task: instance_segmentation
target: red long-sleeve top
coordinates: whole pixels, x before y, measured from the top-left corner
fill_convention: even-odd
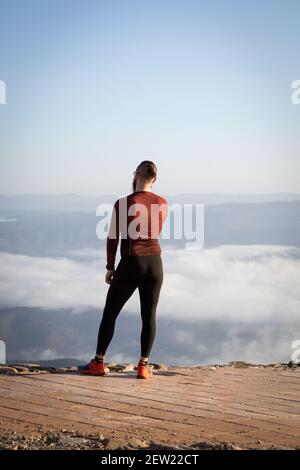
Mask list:
[[[120,247],[121,257],[133,255],[149,255],[161,253],[161,249],[158,239],[160,234],[168,212],[168,205],[166,199],[150,191],[135,191],[129,195],[118,199],[114,205],[106,244],[107,262],[106,269],[115,269],[115,259],[120,236],[121,233],[121,245]]]

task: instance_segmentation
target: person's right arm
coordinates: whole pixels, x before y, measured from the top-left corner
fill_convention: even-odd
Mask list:
[[[110,285],[115,269],[115,261],[117,249],[119,241],[119,229],[120,231],[119,222],[119,200],[117,200],[114,205],[110,223],[109,230],[106,243],[106,252],[107,262],[106,266],[107,272],[106,271],[105,281]]]

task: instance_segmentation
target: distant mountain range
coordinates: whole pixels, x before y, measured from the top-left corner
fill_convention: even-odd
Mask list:
[[[82,365],[86,362],[85,361],[81,361],[77,359],[71,358],[60,358],[49,360],[37,360],[37,358],[32,358],[30,361],[30,359],[25,361],[21,359],[11,359],[9,360],[9,364],[24,364],[22,363],[31,364],[37,364],[43,367],[47,367],[62,368]]]
[[[75,259],[79,253],[87,250],[91,252],[103,252],[105,241],[96,237],[96,228],[100,218],[93,212],[86,211],[32,210],[0,210],[0,251],[18,254],[53,257],[64,256]],[[205,206],[204,215],[204,247],[213,247],[225,244],[270,244],[300,247],[300,201],[280,201],[276,202],[244,203],[243,204],[231,203]],[[164,247],[170,245],[175,248],[184,248],[185,241],[174,237],[172,226],[173,222],[170,218],[171,234],[171,240],[162,239],[160,244]]]
[[[56,194],[52,195],[42,194],[23,194],[19,195],[0,195],[0,211],[13,211],[18,210],[27,211],[46,211],[50,210],[72,212],[90,212],[95,213],[97,207],[102,203],[113,203],[120,195],[89,195],[67,194]],[[184,193],[176,195],[164,195],[170,204],[175,202],[184,203],[202,203],[206,205],[224,204],[231,203],[255,203],[285,201],[300,201],[300,194],[286,193],[254,194],[237,194],[197,193]]]

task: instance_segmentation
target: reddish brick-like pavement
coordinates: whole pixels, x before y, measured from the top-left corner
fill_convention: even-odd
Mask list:
[[[39,430],[69,431],[74,430],[86,433],[100,433],[107,437],[118,437],[137,438],[164,444],[192,444],[198,442],[213,442],[228,441],[242,448],[257,447],[300,447],[300,368],[292,369],[287,368],[259,367],[238,368],[230,366],[215,368],[179,368],[171,367],[167,372],[154,371],[154,377],[149,381],[136,380],[135,372],[121,373],[112,373],[106,377],[86,377],[75,374],[18,375],[14,376],[0,375],[0,420],[2,430],[6,432],[14,431],[30,433]]]

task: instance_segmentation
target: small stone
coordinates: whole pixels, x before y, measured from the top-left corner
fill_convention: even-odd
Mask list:
[[[52,372],[56,374],[65,374],[66,372],[66,368],[54,368]]]
[[[134,364],[118,364],[114,366],[106,366],[108,367],[110,371],[119,372],[126,372],[133,371],[134,369]]]
[[[0,374],[11,375],[18,375],[18,373],[17,369],[14,368],[9,366],[0,366]]]
[[[16,364],[11,364],[11,366],[18,366],[28,368],[39,368],[40,366],[39,364],[23,363],[14,363]]]
[[[123,449],[126,447],[126,443],[123,439],[113,438],[108,438],[103,441],[103,442],[105,450]]]
[[[229,366],[237,368],[249,368],[253,366],[253,364],[242,361],[232,361],[228,363]]]
[[[71,367],[66,367],[66,373],[76,373],[78,372],[78,368],[74,366],[69,366]]]
[[[295,368],[300,366],[300,361],[298,362],[291,361],[286,365],[290,368]]]
[[[168,369],[168,368],[165,364],[159,363],[149,363],[149,366],[152,366],[154,370],[167,371]]]
[[[108,368],[110,368],[112,370],[117,367],[117,363],[113,362],[110,362],[106,364]]]
[[[123,372],[130,372],[134,370],[134,364],[124,364],[123,367]]]
[[[136,438],[132,438],[134,439],[131,439],[130,444],[129,444],[131,448],[138,449],[140,449],[148,447],[148,444],[144,440]]]
[[[29,369],[27,367],[18,365],[10,365],[10,367],[12,367],[18,371],[16,372],[23,373],[28,373],[29,371]]]

